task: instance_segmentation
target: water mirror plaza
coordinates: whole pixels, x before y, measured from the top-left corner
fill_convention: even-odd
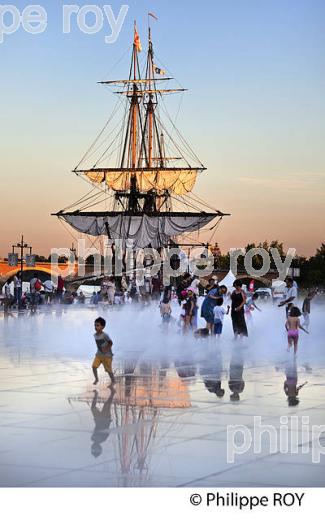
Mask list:
[[[89,5],[47,1],[40,5],[0,5],[2,151],[1,155],[0,328],[0,465],[1,513],[5,519],[26,518],[30,510],[33,519],[55,520],[71,509],[56,493],[69,496],[77,520],[98,514],[154,515],[157,520],[185,506],[186,519],[209,508],[209,488],[229,496],[252,493],[255,501],[286,492],[296,503],[285,504],[297,520],[312,506],[321,510],[313,496],[325,486],[325,274],[324,47],[324,0],[277,1],[139,2],[131,0],[126,4]],[[305,488],[306,502],[297,505],[295,487]],[[94,500],[96,488],[105,488],[107,500]]]
[[[298,356],[286,352],[285,311],[269,303],[261,304],[262,312],[256,312],[248,325],[249,337],[234,341],[230,319],[225,317],[224,332],[219,341],[214,337],[195,339],[192,334],[182,334],[177,324],[179,309],[177,302],[172,305],[173,321],[166,329],[162,323],[157,302],[147,306],[131,305],[102,309],[85,306],[41,306],[34,316],[14,314],[0,321],[0,485],[32,487],[86,487],[146,486],[150,487],[259,486],[323,486],[325,482],[325,461],[320,452],[325,450],[325,431],[311,429],[325,424],[325,404],[323,395],[325,380],[324,322],[324,304],[320,298],[314,304],[309,336],[301,335]],[[113,369],[116,379],[115,387],[109,387],[109,380],[101,367],[99,384],[94,388],[91,364],[95,352],[93,321],[101,313],[107,321],[106,329],[113,340]],[[273,434],[263,433],[254,448],[249,444],[240,450],[245,439],[259,435],[253,417],[273,430]],[[299,392],[299,405],[289,406],[284,384],[297,386],[306,383]],[[232,438],[236,450],[230,454],[228,426],[240,425],[241,431]],[[276,444],[271,454],[270,441],[271,436]],[[319,462],[312,462],[318,449]],[[234,462],[227,460],[232,454]]]

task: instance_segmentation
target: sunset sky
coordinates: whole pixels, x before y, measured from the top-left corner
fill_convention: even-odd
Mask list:
[[[1,228],[0,255],[5,256],[22,233],[37,253],[48,255],[51,247],[68,247],[73,239],[51,213],[60,210],[85,194],[89,187],[71,172],[107,119],[116,101],[113,95],[95,82],[106,78],[125,77],[128,70],[127,50],[132,42],[133,19],[137,19],[140,36],[145,47],[147,11],[153,11],[159,19],[152,28],[158,58],[189,91],[183,97],[177,125],[208,169],[200,178],[196,192],[213,206],[231,214],[222,224],[215,237],[223,251],[252,242],[276,239],[306,255],[311,255],[325,238],[325,34],[324,30],[325,4],[324,0],[208,0],[202,1],[128,0],[129,10],[117,41],[113,44],[105,44],[104,36],[111,34],[107,19],[102,31],[95,35],[82,34],[73,22],[71,34],[62,34],[62,5],[69,2],[39,0],[48,12],[48,29],[41,35],[30,35],[21,30],[6,37],[0,46],[1,84],[0,110],[2,130],[0,144],[1,178]],[[115,15],[123,2],[84,2],[76,0],[72,4],[111,4]],[[29,2],[13,0],[21,10]]]

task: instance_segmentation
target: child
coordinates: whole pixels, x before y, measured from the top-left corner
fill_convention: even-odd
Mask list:
[[[196,329],[197,321],[197,309],[196,296],[192,288],[189,288],[187,292],[187,298],[183,306],[183,308],[185,311],[185,320],[184,324],[185,330],[192,328]]]
[[[94,335],[97,347],[97,352],[94,359],[92,366],[94,377],[95,375],[94,385],[98,384],[98,369],[102,363],[105,370],[109,375],[111,380],[111,384],[115,384],[115,379],[112,370],[112,359],[113,355],[112,350],[113,343],[109,336],[103,331],[106,325],[106,322],[101,316],[94,321],[95,329],[96,333]]]
[[[294,345],[294,354],[296,355],[298,347],[299,328],[308,334],[308,332],[300,323],[300,319],[301,313],[298,307],[293,306],[290,310],[285,326],[287,331],[288,343],[288,347],[287,351],[289,352],[292,345]]]
[[[122,305],[124,302],[124,293],[121,291],[116,291],[114,297],[114,305]]]
[[[256,302],[259,296],[258,293],[254,293],[253,295],[248,296],[246,302],[245,307],[245,311],[246,313],[256,309],[259,311],[261,311],[261,309],[257,306],[255,302]]]
[[[164,296],[164,297],[161,303],[160,304],[160,312],[162,319],[163,323],[168,324],[170,320],[172,311],[169,299],[167,296]]]
[[[196,339],[205,338],[209,337],[210,333],[210,332],[208,328],[199,328],[194,332],[194,336]]]
[[[186,304],[188,295],[187,290],[183,290],[180,294],[180,298],[179,302],[181,306],[181,311],[179,319],[179,326],[184,329],[186,325],[185,326],[186,316]]]
[[[214,315],[214,334],[220,337],[223,327],[223,320],[225,315],[229,314],[230,307],[228,304],[227,309],[227,311],[223,306],[223,301],[224,301],[222,297],[220,297],[216,299],[216,306],[215,306],[213,311]]]
[[[302,308],[302,312],[304,319],[304,321],[303,326],[304,326],[308,329],[309,329],[310,321],[311,301],[316,293],[312,292],[313,291],[309,292],[306,298],[304,299]]]
[[[257,310],[261,312],[261,310],[255,303],[259,296],[257,292],[253,294],[248,296],[244,307],[245,311],[245,319],[252,323],[253,318],[252,317],[252,311]]]

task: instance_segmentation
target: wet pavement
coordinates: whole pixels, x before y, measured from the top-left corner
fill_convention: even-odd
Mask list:
[[[316,436],[325,452],[325,432],[312,430],[313,426],[325,424],[325,408],[324,393],[325,371],[323,364],[298,358],[296,362],[291,354],[271,361],[252,355],[250,344],[228,341],[226,345],[209,340],[188,340],[175,335],[180,348],[155,351],[145,349],[131,341],[115,355],[113,366],[117,381],[113,391],[102,371],[99,385],[94,389],[91,376],[91,354],[94,350],[92,344],[85,356],[79,356],[72,346],[78,337],[79,318],[62,317],[62,327],[72,331],[66,340],[70,346],[70,352],[60,349],[61,337],[53,317],[35,317],[31,319],[1,321],[0,374],[0,485],[34,487],[77,486],[194,486],[325,486],[325,456],[320,454],[320,462],[314,463]],[[230,453],[234,441],[238,448],[257,435],[253,417],[260,417],[262,424],[272,428],[274,453],[270,453],[270,434],[264,433],[254,448],[248,443],[240,454]],[[238,424],[241,429],[232,443],[226,428]],[[290,444],[296,442],[294,449],[284,447],[287,438]],[[94,318],[85,311],[82,321]],[[15,332],[24,338],[17,344]],[[162,335],[167,343],[169,335],[165,330]],[[116,318],[116,327],[120,326],[120,314]],[[231,454],[235,461],[228,462]],[[284,436],[280,438],[280,425]]]

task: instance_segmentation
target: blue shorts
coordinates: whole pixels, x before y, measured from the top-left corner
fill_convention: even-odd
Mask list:
[[[220,320],[218,320],[214,322],[214,334],[216,335],[220,335],[222,333],[223,325],[222,321]]]

